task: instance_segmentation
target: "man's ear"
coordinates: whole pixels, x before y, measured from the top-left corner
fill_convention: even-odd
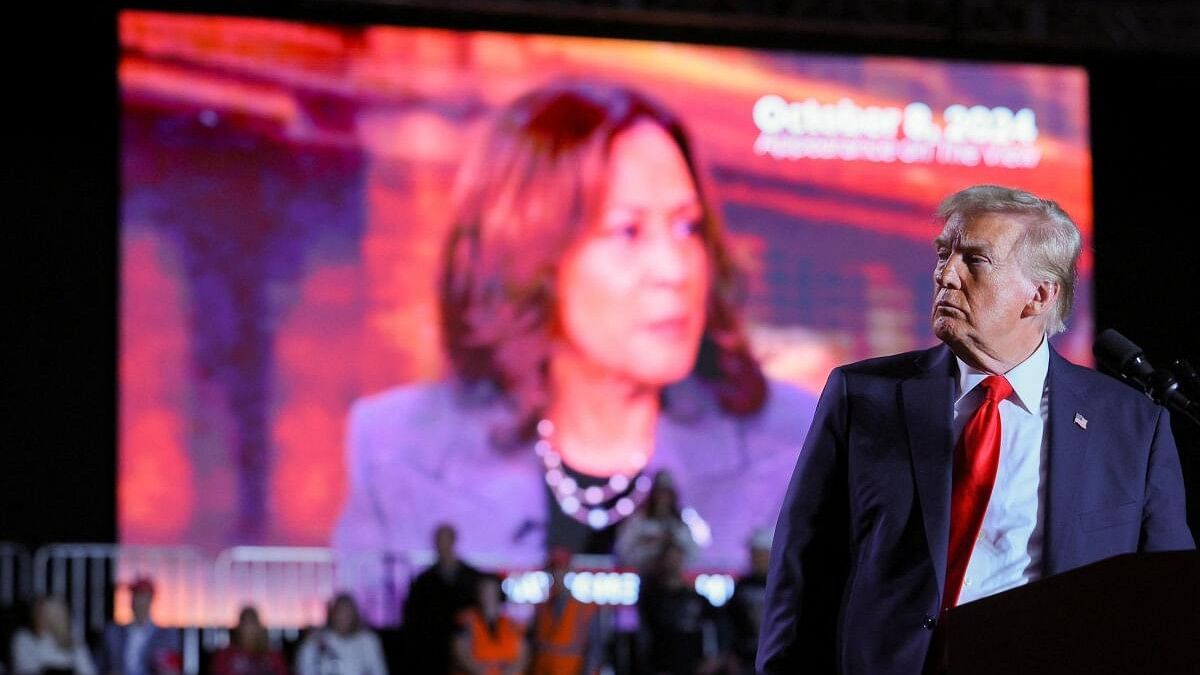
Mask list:
[[[1060,288],[1058,281],[1048,280],[1035,282],[1033,292],[1023,310],[1022,317],[1044,316],[1052,309],[1057,301]]]

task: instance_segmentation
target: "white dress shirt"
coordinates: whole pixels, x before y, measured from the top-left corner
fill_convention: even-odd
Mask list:
[[[154,631],[154,625],[149,622],[133,622],[127,628],[124,659],[124,673],[128,674],[143,673],[145,668],[144,650]]]
[[[995,484],[966,571],[958,605],[1018,586],[1040,577],[1043,531],[1043,504],[1045,495],[1048,436],[1046,432],[1049,411],[1047,378],[1049,355],[1047,340],[1043,337],[1040,346],[1023,362],[1004,374],[1014,391],[998,405],[1001,422],[1001,448]],[[954,407],[954,438],[959,438],[967,422],[982,403],[984,393],[977,387],[989,374],[972,368],[956,357],[958,368],[958,393]]]

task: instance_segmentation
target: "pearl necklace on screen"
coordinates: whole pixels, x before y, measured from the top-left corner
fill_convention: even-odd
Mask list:
[[[561,456],[554,448],[551,440],[554,433],[554,425],[549,419],[541,419],[536,426],[538,438],[535,444],[535,451],[545,467],[545,480],[563,513],[595,530],[601,530],[624,519],[635,511],[649,493],[652,481],[639,470],[629,475],[620,473],[614,474],[602,485],[581,488],[574,479],[567,475]]]

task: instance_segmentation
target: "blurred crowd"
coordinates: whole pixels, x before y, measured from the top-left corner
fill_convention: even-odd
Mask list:
[[[747,542],[749,565],[728,602],[717,608],[696,591],[686,565],[697,549],[668,476],[658,476],[644,508],[623,523],[615,544],[619,561],[639,573],[640,586],[636,608],[586,603],[576,598],[567,585],[573,554],[562,547],[551,550],[546,558],[546,599],[532,607],[507,603],[498,574],[478,569],[458,556],[456,527],[444,522],[433,533],[436,561],[413,579],[407,593],[401,629],[372,629],[362,621],[355,598],[346,592],[329,600],[325,625],[305,630],[297,640],[284,640],[282,631],[269,631],[257,607],[242,607],[225,647],[201,654],[200,671],[203,675],[379,675],[401,673],[532,674],[733,674],[752,673],[771,535],[760,530]],[[128,586],[132,622],[110,625],[88,645],[73,637],[68,605],[58,597],[39,598],[7,642],[9,652],[2,668],[13,675],[72,673],[76,675],[178,675],[183,671],[180,631],[155,625],[151,613],[155,590],[153,581],[142,577]]]

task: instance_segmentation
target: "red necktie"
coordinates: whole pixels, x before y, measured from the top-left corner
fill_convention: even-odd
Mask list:
[[[966,571],[995,482],[1001,445],[1001,422],[998,404],[1013,391],[1011,385],[1002,375],[990,375],[978,385],[985,392],[985,400],[968,421],[956,446],[954,454],[950,529],[943,603],[943,612],[956,605]]]

